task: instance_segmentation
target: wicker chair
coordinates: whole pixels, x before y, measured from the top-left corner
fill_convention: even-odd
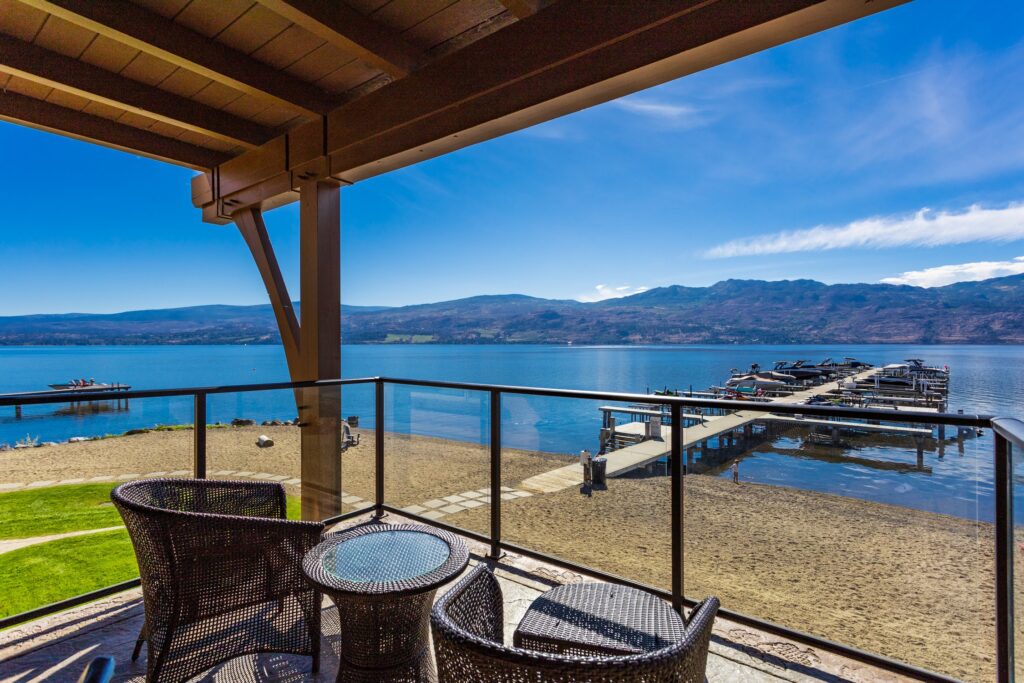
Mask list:
[[[503,646],[503,597],[497,578],[483,565],[478,565],[435,604],[431,616],[439,683],[520,683],[541,681],[556,683],[586,682],[591,683],[701,683],[704,679],[710,635],[719,604],[716,598],[708,598],[694,609],[687,624],[685,636],[676,643],[655,651],[636,655],[592,656],[563,655]]]
[[[276,652],[312,656],[314,673],[319,667],[321,596],[302,576],[302,557],[320,541],[323,524],[286,520],[286,499],[283,487],[278,483],[161,479],[125,482],[110,494],[126,525],[136,553],[144,596],[145,624],[131,659],[136,660],[143,642],[148,643],[147,682],[183,681],[224,661],[245,654]]]

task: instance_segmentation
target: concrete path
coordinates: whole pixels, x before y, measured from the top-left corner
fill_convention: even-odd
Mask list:
[[[123,525],[103,528],[83,530],[50,535],[25,538],[0,540],[0,555],[17,549],[60,539],[123,529]]]

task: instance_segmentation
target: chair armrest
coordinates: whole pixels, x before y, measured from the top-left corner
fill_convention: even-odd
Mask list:
[[[502,590],[496,578],[487,566],[480,564],[473,569],[436,603],[432,611],[432,621],[446,622],[448,626],[453,626],[475,636],[503,645],[504,615]]]
[[[107,656],[100,656],[93,659],[83,672],[77,683],[108,683],[112,678],[115,668],[115,661],[113,657]]]

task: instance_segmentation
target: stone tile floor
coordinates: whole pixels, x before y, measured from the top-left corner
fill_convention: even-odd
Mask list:
[[[0,632],[0,683],[74,683],[89,660],[101,654],[113,655],[117,661],[115,682],[143,682],[145,671],[145,648],[138,662],[130,662],[130,654],[143,620],[141,592],[135,589]],[[803,683],[814,681],[888,682],[906,679],[853,661],[747,628],[718,618],[706,675],[710,683],[788,681]],[[340,644],[336,609],[325,599],[323,623],[322,664],[320,674],[311,675],[309,658],[273,654],[238,657],[193,680],[239,683],[334,681]],[[504,590],[507,641],[533,598],[556,584],[591,579],[524,557],[509,554],[493,565]],[[487,547],[469,540],[472,553],[471,566],[483,560]],[[406,521],[394,515],[386,522]]]

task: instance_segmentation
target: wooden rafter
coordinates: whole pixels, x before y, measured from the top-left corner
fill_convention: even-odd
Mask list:
[[[364,16],[344,3],[336,0],[258,0],[259,3],[339,48],[354,55],[366,63],[395,77],[404,77],[414,70],[419,61],[420,51],[389,28]]]
[[[232,159],[217,170],[214,196],[201,204],[206,221],[222,222],[227,214],[243,205],[271,206],[295,199],[285,195],[313,175],[328,176],[351,183],[625,95],[898,5],[908,0],[874,0],[868,3],[846,0],[677,0],[673,2],[610,3],[605,0],[563,0],[459,50],[422,66],[419,70],[335,109],[321,122],[311,122],[288,132],[285,140],[277,140]]]
[[[23,124],[36,128],[169,162],[186,165],[199,170],[211,169],[227,159],[226,154],[166,137],[108,119],[88,114],[8,91],[0,95],[0,119]]]
[[[266,142],[276,134],[272,129],[160,89],[129,79],[106,70],[10,37],[5,37],[0,43],[0,71],[92,100],[145,115],[151,118],[235,144],[254,147]]]
[[[126,0],[20,0],[25,3],[114,40],[156,56],[174,65],[194,72],[267,102],[313,116],[321,115],[331,109],[334,103],[326,93],[311,85],[204,36],[188,28]]]
[[[542,4],[541,0],[500,0],[502,5],[519,19],[523,19],[537,12],[541,8]]]

